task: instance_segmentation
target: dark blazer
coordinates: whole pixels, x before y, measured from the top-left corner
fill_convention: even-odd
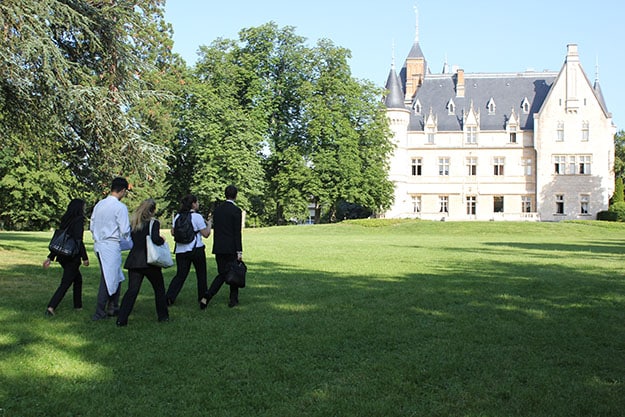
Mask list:
[[[75,256],[79,257],[83,260],[88,260],[87,252],[83,241],[84,223],[84,216],[79,216],[59,225],[59,229],[67,229],[67,234],[80,243],[80,249],[79,254]],[[75,257],[60,255],[56,255],[55,253],[50,252],[47,257],[52,261],[54,261],[56,257],[58,261],[67,261]]]
[[[139,231],[132,230],[131,235],[133,246],[128,255],[124,267],[126,269],[134,269],[152,267],[154,265],[147,265],[147,257],[146,236],[148,235],[149,221],[144,223],[143,228]],[[158,220],[154,220],[151,233],[151,241],[157,245],[161,245],[164,243],[164,239],[160,235],[160,224]]]
[[[232,202],[226,201],[217,207],[213,213],[213,243],[212,254],[235,254],[242,251],[242,240],[241,236],[242,220],[242,210]]]

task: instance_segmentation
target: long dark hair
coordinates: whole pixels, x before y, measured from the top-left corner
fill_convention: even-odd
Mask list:
[[[181,199],[180,208],[180,212],[186,212],[191,210],[192,208],[192,204],[198,201],[197,197],[195,196],[196,195],[188,194]]]
[[[60,224],[59,228],[63,229],[66,228],[73,222],[80,219],[80,220],[84,221],[84,216],[85,200],[81,199],[72,199],[69,204],[65,212],[61,218]]]

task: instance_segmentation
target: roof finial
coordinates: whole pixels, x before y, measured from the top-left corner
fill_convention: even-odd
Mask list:
[[[418,43],[419,39],[419,29],[418,8],[416,4],[415,4],[414,8],[416,21],[415,28],[415,43]]]
[[[394,71],[395,67],[395,42],[393,38],[392,45],[392,60],[391,67]]]
[[[598,82],[599,80],[599,67],[598,54],[596,57],[595,75],[595,82]]]

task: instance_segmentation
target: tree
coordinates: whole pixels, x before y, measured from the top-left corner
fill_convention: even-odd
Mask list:
[[[387,180],[388,160],[392,147],[389,140],[390,134],[379,97],[383,93],[369,84],[356,81],[351,75],[347,61],[350,51],[334,46],[329,40],[320,40],[314,50],[317,76],[313,79],[311,93],[306,102],[307,156],[313,173],[309,191],[319,213],[325,206],[328,220],[335,222],[339,202],[356,204],[375,212],[389,206],[393,192],[393,185]]]
[[[614,138],[615,146],[615,156],[614,169],[616,177],[625,178],[625,131],[621,130],[616,133]]]
[[[197,195],[204,209],[210,210],[219,201],[224,200],[223,191],[228,184],[235,184],[240,190],[239,204],[254,215],[251,202],[256,197],[262,195],[264,189],[260,153],[263,140],[262,132],[253,114],[243,108],[241,101],[244,96],[241,90],[241,82],[245,77],[241,69],[232,61],[232,51],[235,46],[232,42],[219,40],[210,47],[202,47],[200,58],[194,72],[194,80],[188,85],[177,137],[173,147],[174,160],[177,161],[170,175],[170,194],[177,194],[177,200],[183,195],[190,192]],[[182,178],[186,182],[179,184]]]
[[[171,29],[163,20],[163,0],[116,1],[98,2],[74,0],[13,0],[0,2],[0,70],[3,76],[0,82],[0,127],[3,133],[1,146],[20,156],[21,167],[11,158],[0,159],[0,194],[8,195],[17,183],[30,184],[25,178],[11,179],[26,166],[31,177],[49,178],[48,188],[62,190],[67,187],[76,194],[89,193],[94,199],[106,188],[114,175],[134,174],[139,181],[153,177],[164,171],[167,148],[152,140],[154,129],[148,129],[139,104],[150,97],[162,102],[168,95],[154,90],[146,80],[149,74],[170,60]],[[13,209],[1,212],[4,227],[18,227],[19,217],[26,216],[31,206],[46,210],[39,204],[52,204],[53,220],[65,209],[63,200],[12,201]],[[25,152],[21,144],[26,140],[34,151]],[[40,194],[24,192],[23,196]]]
[[[621,203],[625,203],[625,196],[624,191],[623,178],[621,177],[617,177],[615,181],[615,189],[614,194],[612,198],[612,204],[619,202]]]
[[[392,185],[387,179],[387,160],[391,150],[390,135],[380,98],[382,92],[368,83],[359,82],[352,77],[347,62],[349,51],[335,46],[328,40],[320,41],[314,49],[304,45],[305,39],[296,35],[292,27],[278,28],[274,22],[255,28],[242,29],[238,41],[219,39],[208,47],[201,47],[201,57],[195,69],[195,79],[186,98],[182,120],[174,152],[176,161],[193,161],[195,168],[191,174],[180,164],[171,177],[188,179],[187,187],[209,204],[223,198],[221,194],[226,183],[233,182],[240,186],[243,207],[262,223],[279,224],[307,219],[311,203],[328,213],[327,219],[336,220],[337,205],[343,202],[364,207],[358,212],[376,212],[389,205],[392,197]]]

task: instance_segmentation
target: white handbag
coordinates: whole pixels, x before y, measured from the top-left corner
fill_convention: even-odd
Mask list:
[[[174,264],[169,246],[166,240],[162,245],[157,245],[152,241],[151,236],[151,232],[154,220],[150,221],[148,236],[147,234],[146,238],[147,260],[147,264],[159,267],[166,268],[170,267]]]

